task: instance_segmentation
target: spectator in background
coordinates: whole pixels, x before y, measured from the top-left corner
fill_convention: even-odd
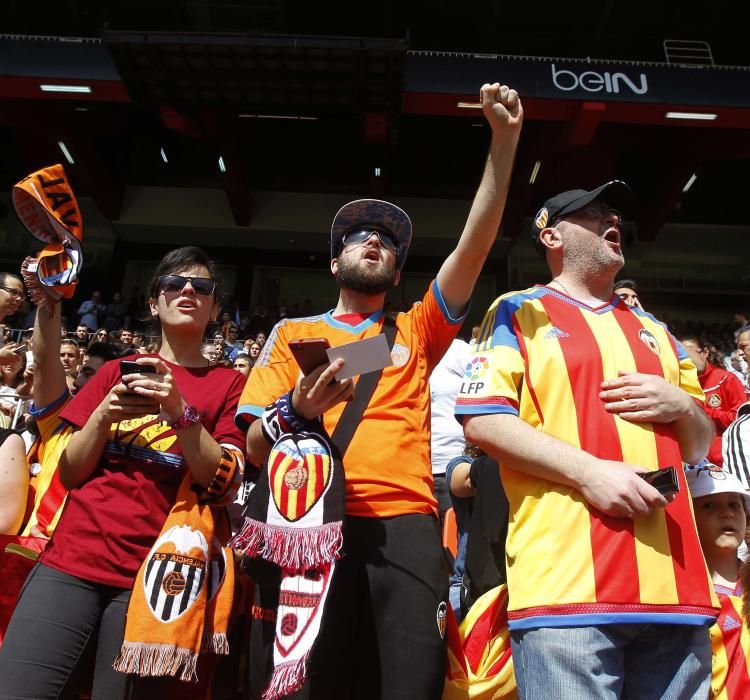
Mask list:
[[[637,286],[634,280],[628,279],[622,279],[616,281],[614,285],[614,293],[618,295],[622,298],[626,305],[632,308],[636,308],[643,310],[638,294]]]
[[[244,346],[245,351],[248,355],[253,364],[254,364],[258,357],[261,351],[261,346],[254,340],[250,339],[250,340],[245,341]]]
[[[737,409],[737,418],[725,430],[722,437],[722,452],[723,468],[737,478],[750,493],[750,403],[745,403]]]
[[[750,368],[750,327],[742,327],[737,336],[737,348],[741,354],[741,358],[744,362],[746,367]],[[745,390],[749,397],[750,395],[750,373],[745,373]]]
[[[713,657],[712,670],[711,699],[744,700],[750,697],[750,673],[747,668],[750,657],[750,626],[743,612],[743,590],[740,578],[741,563],[738,552],[744,542],[750,502],[741,481],[711,464],[686,471],[691,494],[696,523],[706,563],[721,606],[721,612],[716,624],[711,627],[710,632]]]
[[[62,339],[60,342],[60,349],[59,353],[60,361],[66,373],[70,373],[73,377],[77,376],[78,370],[80,364],[78,350],[79,352],[79,344],[73,339]]]
[[[462,426],[455,418],[455,403],[465,372],[469,372],[471,353],[471,348],[465,341],[455,338],[429,377],[431,417],[431,459],[434,495],[438,503],[440,519],[442,524],[445,511],[452,506],[446,476],[446,468],[449,462],[463,453],[465,444]]]
[[[481,328],[480,326],[473,326],[471,331],[471,335],[469,343],[470,347],[474,347],[480,332]]]
[[[91,342],[103,342],[105,343],[110,342],[110,335],[106,328],[101,327],[93,333],[91,338]]]
[[[222,336],[223,335],[225,342],[225,351],[227,359],[234,360],[236,354],[244,349],[244,345],[239,339],[239,327],[234,322],[230,322],[224,325]]]
[[[125,328],[119,330],[119,338],[120,342],[124,345],[126,349],[130,350],[134,350],[133,339],[133,331]]]
[[[203,355],[209,362],[210,366],[214,366],[223,360],[223,346],[218,345],[215,343],[210,342],[208,343],[204,343],[201,351]]]
[[[21,278],[14,274],[6,272],[0,272],[0,321],[7,317],[13,316],[21,306],[25,299],[25,290]]]
[[[132,335],[132,339],[131,344],[136,351],[140,351],[143,346],[144,337],[141,331],[135,331]]]
[[[743,384],[731,373],[721,367],[723,359],[712,345],[695,336],[681,336],[680,342],[696,366],[698,377],[706,399],[704,410],[713,423],[715,431],[707,457],[708,461],[719,466],[723,465],[722,448],[722,436],[727,427],[737,418],[737,409],[747,400]]]
[[[106,308],[102,301],[102,296],[100,291],[93,291],[91,299],[84,301],[80,306],[78,310],[79,318],[79,324],[84,325],[90,329],[94,329],[99,328],[102,322]]]
[[[0,363],[0,426],[5,427],[13,427],[12,422],[17,410],[18,404],[21,399],[17,394],[17,389],[23,380],[23,376],[26,365],[26,357],[24,353],[19,354],[17,353],[11,361]]]
[[[124,324],[124,319],[127,312],[127,306],[124,302],[120,292],[115,292],[112,298],[112,302],[106,306],[104,317],[104,326],[109,331],[114,331],[121,328]]]
[[[238,353],[233,362],[233,368],[238,371],[246,377],[248,377],[251,371],[252,364],[248,355],[244,353]]]
[[[266,342],[267,337],[266,333],[262,332],[258,332],[255,338],[255,342],[259,345],[261,349],[263,348]]]
[[[88,345],[90,332],[88,327],[84,324],[79,324],[76,329],[75,333],[75,337],[80,347],[84,347]]]

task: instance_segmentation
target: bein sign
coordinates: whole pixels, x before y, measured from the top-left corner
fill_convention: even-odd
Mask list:
[[[622,89],[629,90],[638,95],[646,94],[648,90],[647,79],[644,73],[640,73],[640,85],[622,72],[611,73],[607,71],[603,72],[587,71],[577,74],[571,70],[557,69],[554,62],[551,66],[552,80],[557,89],[568,92],[581,89],[591,93],[602,91],[613,94],[619,94]]]

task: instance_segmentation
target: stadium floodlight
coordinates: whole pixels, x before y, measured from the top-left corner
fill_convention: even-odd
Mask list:
[[[220,172],[225,173],[226,173],[226,168],[223,156],[219,156],[218,161],[218,165]]]
[[[237,117],[242,118],[281,120],[308,121],[317,121],[319,117],[312,116],[290,115],[272,115],[262,114],[240,113]]]
[[[541,161],[537,160],[534,165],[531,173],[529,183],[534,184],[541,166]]]
[[[76,164],[71,154],[66,145],[63,141],[58,141],[57,143],[59,147],[69,164]]]
[[[717,119],[718,115],[715,113],[687,112],[676,112],[670,111],[665,114],[666,118],[671,119],[691,120],[708,121],[712,121]]]
[[[688,192],[693,185],[697,179],[697,176],[694,172],[682,188],[682,192],[684,193]]]
[[[164,148],[162,146],[160,149],[160,154],[163,161],[166,165],[168,163],[168,159]]]
[[[81,85],[72,85],[50,84],[40,84],[40,90],[44,92],[73,93],[85,93],[89,94],[93,92],[91,86]]]
[[[381,175],[381,168],[379,167],[375,167],[374,170],[374,176],[376,177],[380,177]]]

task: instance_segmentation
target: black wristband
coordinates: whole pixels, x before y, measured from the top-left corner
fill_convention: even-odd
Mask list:
[[[315,431],[319,429],[321,422],[319,417],[314,419],[307,419],[296,412],[293,405],[292,398],[293,392],[291,390],[276,400],[277,419],[283,432],[293,433],[308,432]]]

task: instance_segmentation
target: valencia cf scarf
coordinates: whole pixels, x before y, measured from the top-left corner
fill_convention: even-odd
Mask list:
[[[264,700],[276,700],[299,689],[305,680],[307,663],[321,624],[325,603],[336,561],[340,557],[345,498],[345,483],[340,453],[325,433],[282,434],[274,444],[245,507],[245,524],[230,544],[233,548],[248,557],[262,560],[279,568],[280,574],[271,585],[278,586],[278,603],[275,612],[275,637],[271,678],[263,695]]]
[[[113,666],[115,670],[145,676],[178,676],[182,681],[197,680],[196,668],[199,652],[228,655],[227,631],[232,604],[234,584],[234,565],[231,550],[220,545],[228,539],[230,525],[220,511],[200,503],[188,472],[180,485],[176,501],[159,536],[137,574],[128,607],[124,641],[120,653]]]
[[[81,245],[83,234],[83,223],[77,201],[62,166],[58,164],[36,171],[14,185],[12,195],[14,208],[21,222],[34,237],[47,245],[36,257],[27,257],[22,265],[22,276],[34,304],[50,306],[62,298],[71,299],[78,282],[83,261]]]

